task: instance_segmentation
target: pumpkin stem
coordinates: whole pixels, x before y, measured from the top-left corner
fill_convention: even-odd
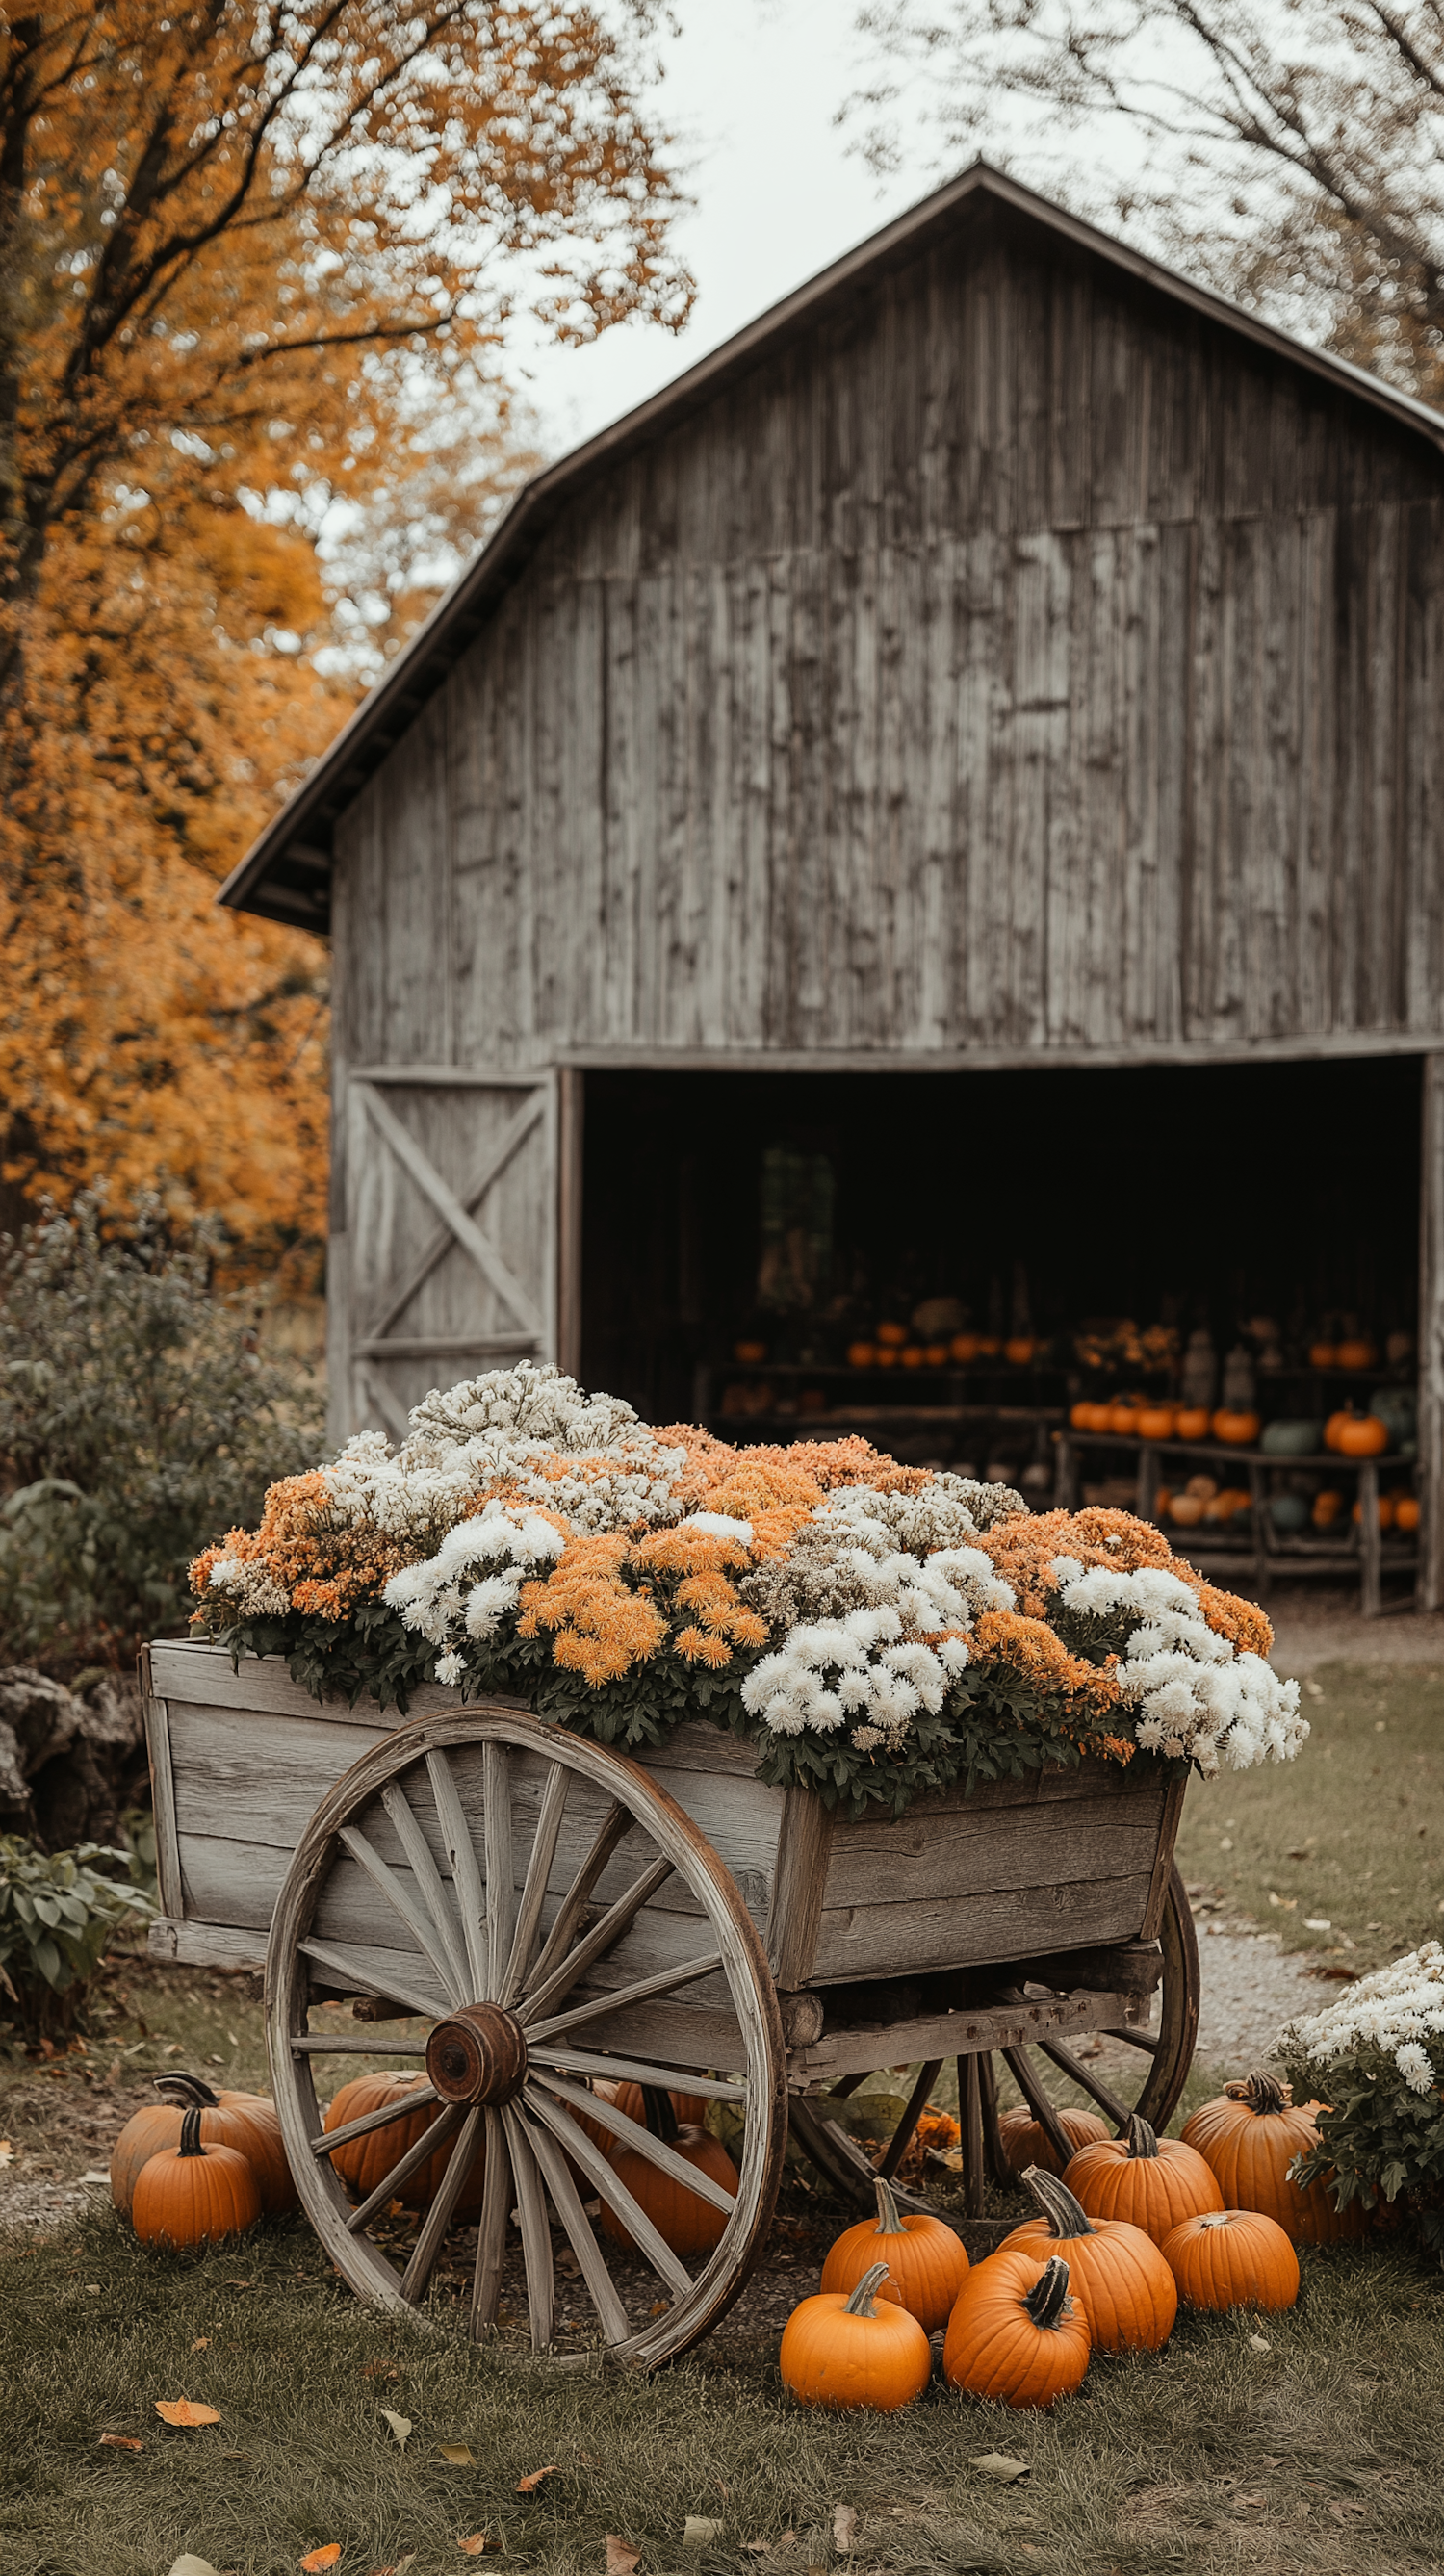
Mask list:
[[[1151,2125],[1135,2112],[1130,2117],[1128,2125],[1128,2160],[1157,2159],[1159,2152],[1157,2136]]]
[[[1262,2071],[1254,2071],[1247,2079],[1228,2083],[1224,2088],[1225,2098],[1240,2103],[1259,2116],[1276,2115],[1292,2105],[1292,2087]]]
[[[670,2094],[662,2089],[645,2086],[642,2088],[645,2126],[650,2134],[669,2144],[675,2143],[679,2133],[679,2128]]]
[[[220,2099],[207,2082],[195,2075],[177,2072],[162,2075],[153,2079],[154,2088],[172,2107],[217,2108]]]
[[[1097,2232],[1077,2199],[1061,2180],[1035,2165],[1025,2170],[1020,2179],[1048,2220],[1051,2235],[1059,2241],[1089,2235]]]
[[[878,2214],[876,2233],[897,2236],[906,2233],[904,2222],[890,2183],[885,2177],[878,2175],[875,2180]]]
[[[1069,2268],[1065,2260],[1056,2256],[1048,2260],[1036,2283],[1022,2301],[1023,2309],[1035,2326],[1042,2330],[1057,2330],[1070,2306],[1069,2293]]]
[[[201,2142],[200,2127],[202,2115],[202,2106],[194,2106],[186,2110],[183,2118],[180,2142],[176,2151],[180,2157],[202,2157],[206,2151]]]
[[[874,2293],[882,2281],[888,2277],[890,2267],[885,2263],[877,2263],[869,2268],[859,2280],[845,2302],[844,2313],[872,2317],[877,2313],[874,2301]]]

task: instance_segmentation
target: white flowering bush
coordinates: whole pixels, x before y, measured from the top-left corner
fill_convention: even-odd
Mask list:
[[[1151,1527],[1114,1512],[1032,1516],[1013,1490],[898,1465],[858,1440],[736,1450],[689,1425],[651,1428],[616,1398],[589,1395],[552,1367],[522,1364],[426,1397],[396,1452],[375,1432],[350,1441],[335,1463],[273,1487],[258,1531],[233,1530],[192,1568],[200,1625],[241,1652],[280,1653],[317,1696],[365,1691],[403,1710],[416,1683],[435,1680],[472,1696],[500,1689],[607,1741],[656,1742],[675,1722],[704,1715],[757,1741],[763,1778],[805,1781],[830,1800],[906,1802],[934,1786],[1081,1758],[1192,1760],[1202,1771],[1294,1754],[1305,1734],[1295,1686],[1272,1675],[1263,1614],[1202,1583]]]
[[[1435,1939],[1352,1985],[1336,2004],[1287,2026],[1278,2048],[1298,2095],[1326,2094],[1318,2115],[1321,2144],[1300,2166],[1300,2180],[1329,2177],[1338,2207],[1358,2198],[1397,2213],[1444,2257],[1444,1947]]]

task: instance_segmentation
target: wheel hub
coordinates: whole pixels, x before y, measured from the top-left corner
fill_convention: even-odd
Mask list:
[[[426,2046],[426,2074],[444,2103],[501,2107],[520,2093],[527,2071],[528,2055],[524,2029],[512,2013],[493,2003],[479,2002],[461,2007],[435,2024]]]

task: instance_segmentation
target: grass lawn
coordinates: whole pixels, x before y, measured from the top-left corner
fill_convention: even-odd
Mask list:
[[[1296,1762],[1190,1784],[1177,1855],[1186,1882],[1210,1887],[1227,1915],[1246,1914],[1281,1934],[1287,1950],[1316,1952],[1322,1965],[1357,1973],[1382,1964],[1430,1938],[1444,1938],[1444,1672],[1426,1667],[1372,1667],[1335,1663],[1303,1684],[1303,1704],[1313,1732]]]
[[[232,2253],[186,2262],[143,2254],[94,2193],[90,2213],[43,2236],[0,2233],[0,2572],[17,2576],[163,2576],[184,2549],[237,2576],[286,2576],[318,2544],[341,2544],[336,2576],[367,2576],[412,2554],[412,2576],[468,2565],[457,2541],[478,2531],[509,2566],[604,2576],[608,2532],[642,2550],[638,2576],[877,2576],[978,2569],[1019,2576],[1152,2576],[1162,2570],[1336,2576],[1439,2569],[1444,2521],[1444,2273],[1394,2249],[1304,2254],[1304,2297],[1288,2317],[1184,2322],[1159,2360],[1096,2361],[1081,2392],[1047,2419],[964,2405],[940,2385],[904,2416],[829,2418],[799,2412],[782,2396],[772,2338],[729,2333],[650,2382],[599,2372],[570,2376],[497,2348],[472,2353],[418,2324],[392,2325],[356,2303],[300,2220],[261,2232]],[[1186,1877],[1342,1972],[1364,1968],[1444,1926],[1444,1675],[1333,1667],[1307,1698],[1315,1736],[1297,1764],[1193,1788],[1179,1849]],[[187,2066],[239,2085],[266,2081],[260,2013],[238,1980],[120,1960],[96,1995],[85,2046],[45,2062],[0,2050],[0,2131],[14,2142],[0,2194],[103,2168],[116,2127],[163,2066]],[[774,2252],[802,2295],[816,2284],[809,2262],[845,2216],[791,2182]],[[171,2434],[153,2404],[183,2395],[220,2409],[217,2428]],[[1028,2481],[1003,2487],[972,2463],[995,2449],[1027,2459]],[[837,2506],[857,2509],[856,2551],[833,2548]],[[708,2547],[684,2546],[687,2514],[721,2523]],[[529,2497],[517,2481],[551,2462],[556,2468]],[[413,2424],[402,2452],[382,2410]],[[446,2461],[441,2445],[465,2445],[471,2462]],[[1187,2102],[1213,2086],[1198,2068]]]

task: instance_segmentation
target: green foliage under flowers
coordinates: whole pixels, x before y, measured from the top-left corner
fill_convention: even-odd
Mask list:
[[[778,1735],[743,1708],[742,1689],[758,1655],[739,1649],[723,1671],[709,1672],[665,1650],[611,1682],[596,1685],[554,1663],[550,1638],[511,1636],[460,1687],[464,1701],[494,1696],[522,1700],[537,1716],[624,1751],[660,1745],[680,1722],[714,1723],[758,1749],[758,1777],[768,1785],[809,1787],[826,1806],[858,1818],[882,1805],[898,1816],[918,1797],[952,1785],[1021,1778],[1045,1766],[1074,1767],[1090,1748],[1086,1732],[1066,1732],[1058,1697],[1030,1687],[1005,1665],[965,1672],[955,1680],[941,1713],[915,1712],[900,1750],[859,1751],[843,1733]],[[242,1621],[211,1633],[239,1666],[243,1656],[284,1656],[292,1677],[318,1701],[340,1697],[353,1706],[365,1694],[404,1719],[415,1689],[433,1680],[438,1651],[381,1601],[360,1604],[343,1623],[303,1614]],[[1110,1732],[1123,1732],[1124,1712],[1110,1719]]]
[[[1324,2179],[1341,2210],[1357,2198],[1390,2214],[1444,2260],[1444,2088],[1432,2086],[1423,2094],[1411,2088],[1385,2048],[1362,2046],[1322,2067],[1301,2056],[1283,2061],[1297,2101],[1310,2100],[1325,2088],[1331,2101],[1316,2114],[1321,2143],[1294,2168],[1301,2183]]]
[[[0,1835],[0,1994],[9,2000],[28,2034],[68,2025],[115,1932],[146,1920],[156,1909],[136,1879],[132,1854],[90,1842],[56,1854],[45,1854],[22,1836]]]
[[[203,1231],[177,1245],[158,1202],[147,1204],[123,1237],[107,1234],[101,1202],[83,1195],[66,1217],[50,1211],[10,1244],[0,1268],[0,1652],[0,1661],[40,1661],[50,1670],[84,1662],[121,1663],[144,1638],[174,1626],[186,1613],[188,1561],[217,1528],[256,1518],[269,1483],[309,1463],[321,1427],[302,1371],[257,1356],[257,1299],[216,1295],[209,1285],[213,1245]]]

